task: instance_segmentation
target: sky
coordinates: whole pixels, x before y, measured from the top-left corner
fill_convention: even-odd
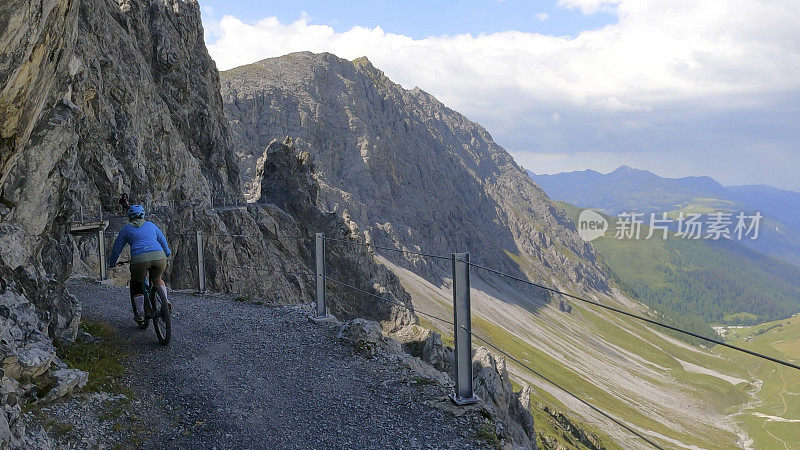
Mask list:
[[[348,59],[366,56],[391,79],[409,89],[417,86],[484,127],[523,166],[538,174],[589,169],[608,172],[623,164],[671,177],[708,174],[725,185],[766,184],[800,192],[800,25],[800,0],[563,0],[541,1],[505,0],[307,1],[201,0],[206,43],[220,70],[296,51],[327,51]]]

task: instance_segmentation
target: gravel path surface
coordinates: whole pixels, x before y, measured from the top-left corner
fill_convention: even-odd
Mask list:
[[[126,289],[73,279],[69,291],[82,302],[84,318],[109,323],[130,344],[130,384],[137,397],[136,404],[144,408],[144,448],[474,448],[487,445],[475,436],[483,421],[476,411],[464,410],[458,417],[447,408],[446,390],[440,386],[416,382],[416,376],[389,357],[364,358],[335,339],[336,326],[311,324],[302,308],[277,308],[236,301],[230,296],[201,296],[174,292],[170,297],[173,307],[173,341],[167,348],[158,345],[152,326],[144,331],[138,330],[133,321]]]

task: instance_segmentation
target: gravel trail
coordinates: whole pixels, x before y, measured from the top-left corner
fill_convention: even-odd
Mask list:
[[[336,325],[312,325],[301,307],[270,307],[236,301],[230,296],[203,296],[174,292],[169,296],[173,306],[173,340],[168,347],[158,346],[152,326],[141,332],[134,324],[126,289],[73,279],[69,291],[81,301],[85,318],[110,324],[129,345],[129,382],[141,405],[146,405],[145,424],[149,431],[143,439],[144,448],[475,448],[487,445],[474,437],[482,421],[475,410],[454,416],[445,406],[447,392],[441,386],[415,382],[415,375],[389,357],[364,358],[335,339]]]

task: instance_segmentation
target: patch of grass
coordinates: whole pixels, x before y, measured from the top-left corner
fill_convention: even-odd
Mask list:
[[[252,299],[248,296],[238,296],[233,299],[237,302],[250,302],[251,300]]]
[[[737,419],[753,439],[755,448],[784,448],[800,441],[800,428],[795,421],[800,419],[800,402],[796,401],[800,393],[800,371],[745,355],[739,355],[728,349],[719,349],[720,353],[731,358],[737,358],[743,366],[757,378],[763,380],[763,385],[756,395],[760,401],[747,404]],[[800,358],[800,315],[783,320],[739,329],[738,337],[728,336],[726,341],[745,348],[796,363]]]
[[[84,320],[80,327],[84,331],[100,339],[100,341],[92,343],[78,341],[68,346],[57,346],[57,355],[70,367],[88,372],[89,376],[85,389],[92,392],[100,392],[121,393],[130,397],[130,390],[123,386],[122,380],[125,370],[123,362],[127,354],[125,343],[117,336],[112,327],[104,323]]]
[[[487,420],[480,426],[476,432],[476,438],[484,441],[495,448],[500,448],[500,444],[501,442],[499,437],[496,433],[496,429],[494,423]]]
[[[127,398],[119,401],[109,407],[102,412],[97,418],[101,421],[115,420],[121,418],[123,414],[127,411],[127,407],[131,401]]]
[[[707,448],[726,448],[727,443],[735,440],[735,436],[718,430],[683,432],[669,427],[635,406],[589,382],[578,373],[556,361],[544,352],[518,339],[499,326],[493,324],[478,316],[473,318],[473,329],[484,335],[490,341],[536,368],[539,372],[590,402],[602,410],[611,412],[619,419],[679,440],[689,445],[693,444]],[[685,373],[677,362],[673,360],[671,366],[675,367],[672,375],[693,383],[686,387],[696,395],[701,395],[705,401],[716,397],[718,402],[724,402],[728,405],[734,405],[741,393],[736,387],[726,387],[709,376]],[[619,336],[619,342],[613,332],[622,332],[608,322],[599,320],[603,324],[614,328],[603,333],[619,346],[624,340],[652,350],[652,346],[629,337]],[[646,352],[644,348],[634,353],[657,359],[671,359],[669,355],[664,355],[659,352]],[[648,334],[635,324],[627,324],[634,329],[639,328],[644,335]],[[692,360],[690,355],[681,355],[688,360]],[[643,378],[656,385],[656,380]],[[713,390],[712,385],[719,385],[719,390]]]
[[[437,381],[429,378],[421,377],[414,377],[410,380],[412,384],[419,385],[432,385],[437,384]]]

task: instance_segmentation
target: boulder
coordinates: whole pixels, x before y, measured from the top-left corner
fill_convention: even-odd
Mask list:
[[[381,326],[378,322],[358,318],[342,324],[337,333],[337,338],[352,346],[356,352],[368,357],[373,357],[382,349],[390,349],[395,350],[400,347],[396,342],[383,335]]]
[[[55,348],[46,333],[33,305],[26,298],[8,288],[4,293],[0,294],[0,356],[4,377],[22,380],[38,377],[47,371],[55,357]]]
[[[88,379],[88,373],[75,369],[58,369],[53,372],[52,375],[55,385],[41,400],[42,403],[46,403],[72,393],[75,389],[83,387],[86,383]]]

